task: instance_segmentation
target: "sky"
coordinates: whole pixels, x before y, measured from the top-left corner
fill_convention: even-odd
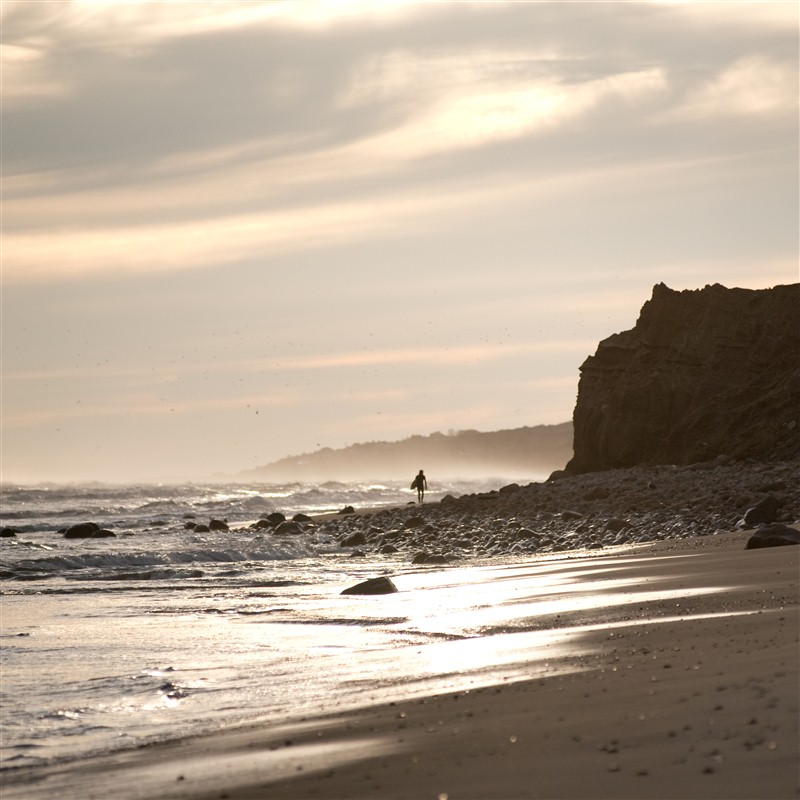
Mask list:
[[[759,288],[798,281],[798,6],[797,2],[233,2],[2,1],[2,430],[0,478],[5,482],[170,480],[225,475],[322,448],[468,429],[488,431],[568,421],[575,407],[580,365],[606,336],[633,326],[655,283],[691,290],[710,284]]]

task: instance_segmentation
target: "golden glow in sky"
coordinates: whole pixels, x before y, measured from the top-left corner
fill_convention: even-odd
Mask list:
[[[318,447],[462,428],[489,430],[565,421],[571,417],[580,364],[602,338],[632,326],[654,283],[693,289],[711,283],[758,288],[797,280],[798,7],[792,3],[711,3],[113,2],[32,3],[2,1],[3,182],[2,186],[3,480],[182,477],[236,471]]]

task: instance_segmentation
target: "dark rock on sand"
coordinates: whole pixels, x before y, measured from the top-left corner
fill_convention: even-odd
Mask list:
[[[635,328],[607,337],[582,366],[574,418],[574,456],[565,469],[569,475],[641,465],[666,464],[688,465],[706,462],[714,470],[713,458],[722,455],[733,459],[790,460],[800,456],[800,283],[759,290],[708,286],[700,290],[674,291],[659,283],[643,307]]]
[[[412,564],[444,564],[449,563],[450,559],[446,556],[439,554],[433,554],[426,552],[419,552],[412,558]]]
[[[355,514],[355,509],[351,506],[345,506],[337,513],[341,515],[351,514]]]
[[[228,531],[229,527],[226,521],[222,520],[215,519],[211,519],[208,526],[211,530]]]
[[[398,591],[391,579],[385,576],[381,576],[375,578],[369,579],[346,589],[340,593],[344,595],[376,595],[394,593]]]
[[[778,510],[780,503],[776,497],[770,495],[754,506],[748,509],[745,513],[742,520],[744,527],[751,527],[755,525],[775,522],[778,517]]]
[[[303,513],[297,513],[292,517],[292,521],[300,523],[308,523],[313,521],[311,516]]]
[[[285,521],[287,519],[283,513],[275,511],[271,513],[265,517],[266,521],[272,526],[274,527]]]
[[[800,531],[785,525],[774,523],[762,527],[755,531],[746,544],[745,549],[753,549],[789,545],[796,545],[800,544]]]

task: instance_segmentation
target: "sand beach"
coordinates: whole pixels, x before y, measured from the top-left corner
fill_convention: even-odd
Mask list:
[[[476,592],[494,589],[499,602],[483,635],[445,642],[438,658],[452,656],[452,672],[462,670],[459,647],[483,647],[507,661],[502,675],[489,685],[429,696],[416,693],[413,680],[400,687],[391,702],[371,701],[368,684],[357,707],[332,697],[318,715],[266,720],[212,734],[39,769],[9,771],[4,776],[3,798],[163,798],[253,800],[260,798],[499,798],[796,798],[799,792],[800,627],[797,546],[745,550],[749,530],[707,536],[527,559],[513,564],[471,570],[458,588],[466,607],[475,607]],[[426,572],[431,585],[444,576],[466,572],[459,567]],[[432,591],[409,580],[398,579],[399,593]]]

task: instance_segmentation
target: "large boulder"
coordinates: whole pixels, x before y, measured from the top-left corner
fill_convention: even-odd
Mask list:
[[[794,528],[781,524],[776,523],[762,526],[752,534],[745,546],[745,549],[753,549],[789,545],[800,545],[800,531]]]
[[[606,338],[582,365],[574,417],[574,456],[566,468],[567,475],[648,464],[689,464],[706,461],[725,454],[736,459],[750,458],[784,460],[800,457],[800,283],[759,290],[708,286],[700,290],[675,291],[660,283],[643,307],[635,328]]]
[[[778,510],[780,506],[778,499],[770,495],[751,508],[747,509],[743,517],[742,522],[745,527],[752,527],[756,525],[775,522],[778,517]]]

